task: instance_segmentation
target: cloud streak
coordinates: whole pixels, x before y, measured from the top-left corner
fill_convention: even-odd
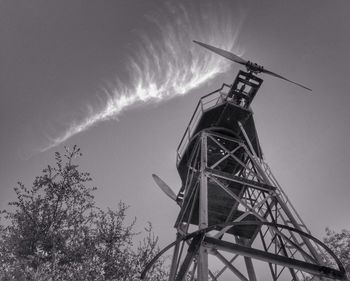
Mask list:
[[[169,4],[166,9],[147,16],[152,26],[152,34],[143,33],[139,38],[139,45],[130,56],[127,67],[130,78],[128,82],[117,79],[113,85],[103,90],[104,94],[100,96],[103,101],[103,106],[99,108],[89,105],[85,119],[73,121],[65,131],[56,137],[50,137],[48,145],[40,150],[42,152],[61,144],[73,136],[88,129],[102,121],[116,119],[122,112],[135,106],[151,104],[170,99],[176,96],[185,95],[193,89],[212,79],[217,75],[227,71],[231,66],[230,62],[224,60],[192,43],[192,40],[198,40],[227,50],[231,50],[242,55],[242,50],[237,49],[237,39],[242,21],[242,16],[238,19],[232,15],[232,11],[226,11],[224,6],[211,5],[191,7],[181,5],[173,6]]]

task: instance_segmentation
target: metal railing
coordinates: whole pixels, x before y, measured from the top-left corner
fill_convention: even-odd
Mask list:
[[[178,165],[181,160],[197,126],[200,119],[205,111],[214,107],[220,105],[225,102],[231,86],[224,83],[221,88],[214,91],[204,96],[200,99],[192,116],[183,136],[177,149],[176,165]]]

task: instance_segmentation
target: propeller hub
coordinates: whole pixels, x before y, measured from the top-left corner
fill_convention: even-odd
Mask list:
[[[252,61],[247,61],[246,66],[248,72],[257,74],[260,73],[264,71],[264,67],[259,65],[255,63],[250,62]]]

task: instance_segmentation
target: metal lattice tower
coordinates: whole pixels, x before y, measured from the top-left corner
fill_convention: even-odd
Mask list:
[[[221,88],[201,98],[180,143],[177,153],[177,168],[182,181],[182,187],[177,196],[176,201],[181,208],[175,224],[177,232],[176,241],[162,251],[174,246],[169,281],[192,280],[238,280],[247,281],[266,280],[266,276],[270,275],[270,280],[324,280],[328,278],[342,280],[346,279],[345,270],[335,255],[321,242],[314,238],[294,208],[264,161],[250,105],[263,80],[248,72],[240,71],[232,86],[224,84]],[[258,272],[265,266],[264,273]]]

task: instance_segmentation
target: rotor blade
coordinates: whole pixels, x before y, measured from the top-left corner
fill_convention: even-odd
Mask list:
[[[210,50],[215,53],[228,59],[237,63],[247,66],[247,68],[251,67],[252,65],[247,61],[236,55],[232,53],[210,45],[194,40],[193,41],[193,42],[205,48]],[[284,80],[299,86],[307,90],[312,91],[311,89],[303,85],[288,79],[271,71],[264,69],[258,69],[258,72],[262,72],[270,75]]]
[[[307,90],[312,91],[311,89],[303,85],[290,80],[282,76],[268,70],[264,69],[263,68],[262,72],[270,75],[284,80],[299,86]]]
[[[247,64],[247,61],[246,61],[240,57],[232,53],[225,50],[220,49],[216,47],[211,46],[201,42],[193,40],[193,42],[201,46],[210,50],[215,53],[228,59],[235,62],[240,64],[245,65]]]
[[[165,194],[175,201],[177,197],[173,190],[161,179],[156,175],[154,174],[151,175],[156,183]]]

